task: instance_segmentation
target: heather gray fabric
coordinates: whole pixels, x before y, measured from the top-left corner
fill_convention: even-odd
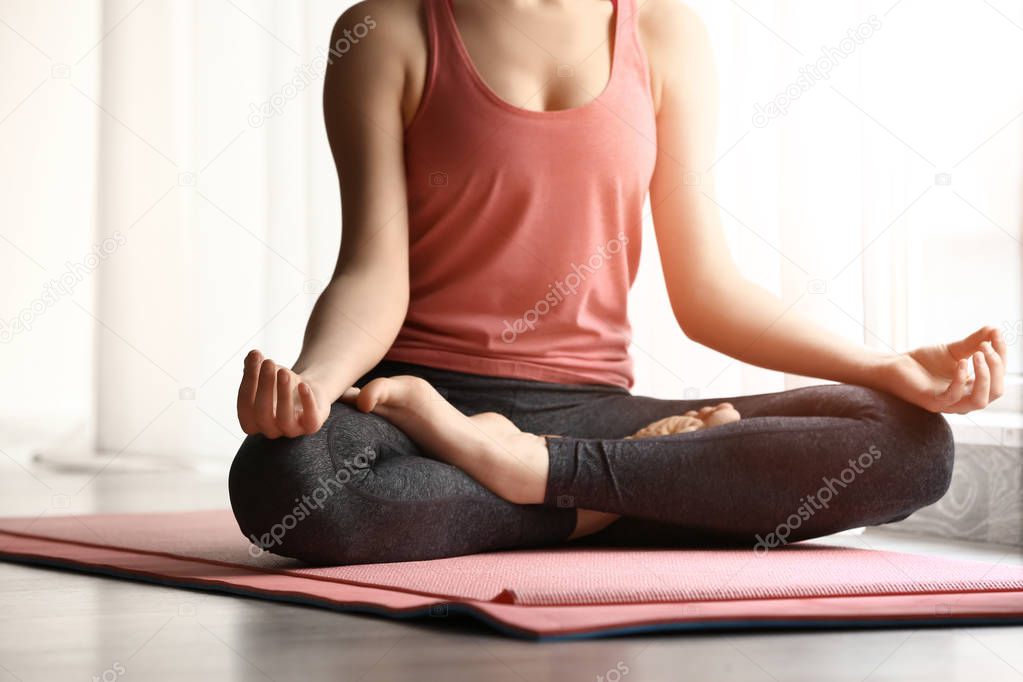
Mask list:
[[[380,417],[336,403],[323,430],[294,440],[248,436],[235,458],[230,475],[231,502],[242,533],[267,550],[318,564],[345,564],[430,559],[498,549],[548,546],[564,542],[574,528],[576,508],[613,512],[625,516],[601,532],[578,541],[585,544],[669,546],[725,543],[767,548],[854,527],[891,522],[939,499],[949,487],[953,457],[951,433],[944,419],[881,392],[852,385],[830,385],[752,396],[672,401],[633,396],[618,387],[560,384],[474,375],[386,361],[357,382],[360,386],[374,377],[410,374],[425,378],[465,415],[499,411],[527,432],[565,436],[548,439],[551,468],[544,505],[516,506],[495,496],[457,468],[426,457],[401,431]],[[638,440],[622,439],[654,420],[728,400],[743,414],[739,422],[702,431]]]

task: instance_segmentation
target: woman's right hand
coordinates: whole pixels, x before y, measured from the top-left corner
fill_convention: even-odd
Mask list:
[[[244,372],[238,392],[237,407],[239,422],[246,435],[260,433],[269,438],[292,437],[315,433],[321,428],[330,412],[332,400],[322,392],[317,383],[265,357],[258,351],[253,349],[245,358]]]

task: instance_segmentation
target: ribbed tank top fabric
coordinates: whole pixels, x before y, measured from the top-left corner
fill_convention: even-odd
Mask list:
[[[638,39],[635,0],[614,0],[614,32],[610,75],[604,90],[580,107],[544,112],[522,109],[498,97],[479,75],[459,35],[451,0],[423,0],[429,43],[427,77],[419,108],[405,130],[404,143],[410,236],[410,301],[406,319],[386,359],[471,373],[561,383],[633,385],[627,300],[640,257],[643,206],[655,160],[656,129],[646,61]]]

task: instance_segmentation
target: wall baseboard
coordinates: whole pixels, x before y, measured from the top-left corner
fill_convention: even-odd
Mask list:
[[[113,451],[98,451],[91,449],[52,449],[35,451],[31,458],[32,464],[63,473],[148,473],[182,471],[192,471],[203,473],[225,474],[230,466],[230,459],[174,455],[168,454],[124,453]]]

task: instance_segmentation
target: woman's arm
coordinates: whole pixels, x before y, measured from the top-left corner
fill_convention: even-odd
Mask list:
[[[714,195],[713,160],[717,113],[717,83],[708,35],[698,16],[675,0],[650,0],[641,14],[641,33],[649,58],[657,117],[658,155],[650,192],[653,217],[666,284],[675,317],[685,334],[693,340],[744,362],[784,372],[870,386],[894,393],[929,410],[963,412],[982,407],[1002,394],[1005,346],[996,329],[984,328],[962,341],[920,349],[909,354],[883,353],[843,339],[793,311],[776,296],[746,279],[738,270],[727,248]],[[973,359],[975,379],[970,379],[966,359]]]
[[[323,425],[332,404],[354,381],[377,363],[388,350],[402,324],[408,304],[408,234],[403,153],[403,96],[407,70],[403,54],[410,42],[408,32],[418,27],[380,2],[362,2],[345,12],[334,27],[330,45],[347,47],[333,56],[325,76],[323,103],[327,132],[338,173],[342,198],[343,237],[334,274],[317,301],[309,319],[300,356],[290,371],[254,350],[247,357],[238,397],[239,422],[246,433],[262,433],[268,437],[293,436],[315,432]],[[346,36],[361,34],[353,28],[361,22],[372,30],[355,44],[346,41]]]

